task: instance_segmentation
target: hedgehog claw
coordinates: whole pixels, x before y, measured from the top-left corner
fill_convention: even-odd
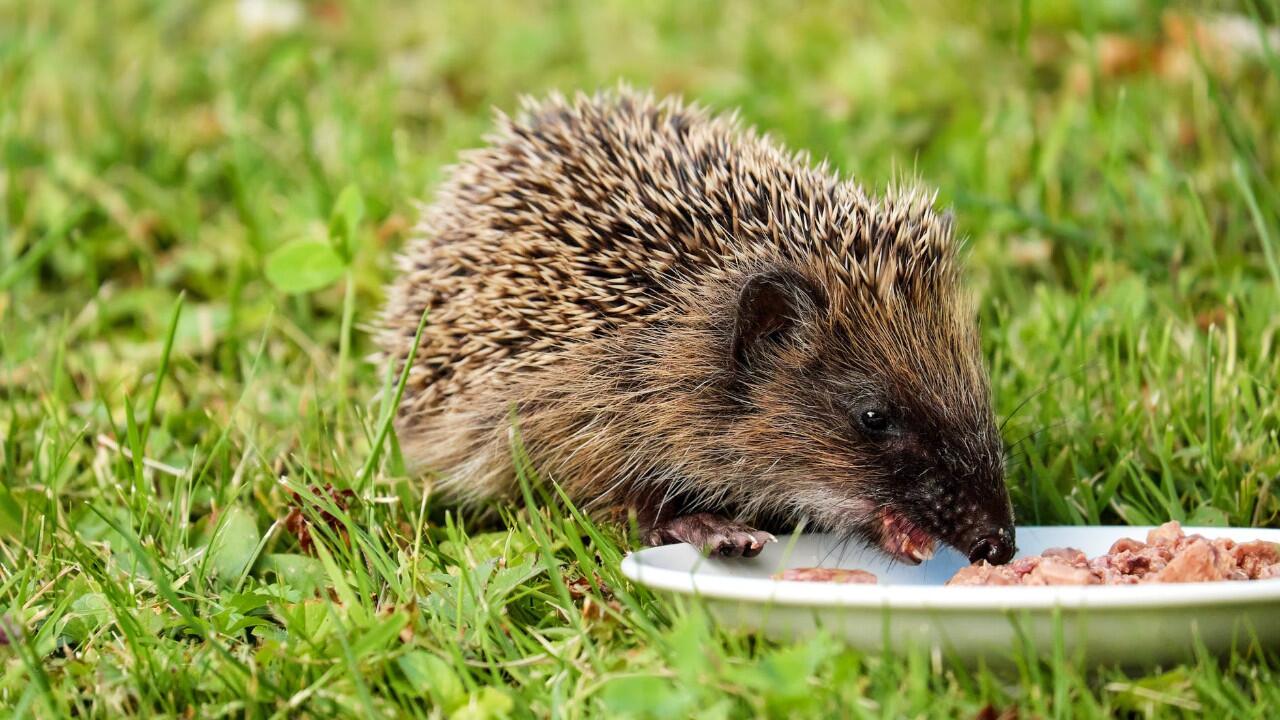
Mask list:
[[[754,557],[760,553],[766,543],[777,541],[773,535],[710,513],[699,513],[670,519],[652,528],[646,535],[646,542],[651,545],[661,545],[677,543],[687,543],[699,548],[704,555],[714,555],[722,557]]]

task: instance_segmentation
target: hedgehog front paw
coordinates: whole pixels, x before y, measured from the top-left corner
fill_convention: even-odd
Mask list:
[[[647,532],[644,541],[653,546],[677,543],[687,543],[696,547],[705,555],[718,555],[724,557],[753,557],[759,554],[766,543],[776,541],[774,535],[710,513],[698,513],[678,517],[659,523]]]

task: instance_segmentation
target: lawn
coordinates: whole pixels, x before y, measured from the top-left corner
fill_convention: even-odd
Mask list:
[[[784,645],[717,628],[701,609],[632,587],[617,570],[628,543],[617,527],[593,524],[562,505],[500,507],[493,520],[456,516],[404,467],[386,422],[397,379],[370,358],[370,335],[397,250],[457,151],[480,143],[496,108],[513,109],[520,94],[608,86],[620,78],[730,111],[876,189],[905,176],[936,186],[968,239],[966,265],[976,291],[1016,509],[1022,522],[1280,525],[1280,311],[1280,36],[1257,32],[1276,6],[1228,6],[1234,25],[1154,2],[896,2],[892,3],[510,2],[401,3],[0,0],[0,706],[19,716],[323,717],[856,716],[920,717],[1269,716],[1280,701],[1280,656],[1248,646],[1227,658],[1128,672],[1014,650],[1015,672],[969,668],[937,655],[865,656],[825,636]],[[327,260],[302,267],[295,257],[307,249]]]

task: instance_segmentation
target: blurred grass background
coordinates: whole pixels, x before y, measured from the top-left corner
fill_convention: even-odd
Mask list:
[[[481,143],[494,109],[513,110],[520,94],[597,89],[622,80],[728,111],[876,188],[904,175],[923,179],[956,211],[976,289],[1018,513],[1023,521],[1276,525],[1280,468],[1280,192],[1276,191],[1280,63],[1275,4],[1100,2],[455,2],[418,4],[276,0],[77,3],[0,0],[0,611],[0,703],[21,714],[254,716],[753,715],[994,717],[1017,708],[1035,716],[1265,714],[1278,699],[1274,656],[1246,647],[1221,664],[1208,659],[1138,675],[1021,654],[1017,675],[972,672],[938,657],[867,658],[825,639],[781,646],[715,630],[700,611],[629,587],[616,571],[622,538],[563,510],[507,509],[505,528],[465,528],[432,504],[424,481],[405,475],[393,446],[376,455],[386,369],[362,360],[392,258],[457,150]],[[365,208],[336,281],[309,293],[284,293],[265,277],[269,256],[290,241],[325,239],[337,202],[353,186]]]

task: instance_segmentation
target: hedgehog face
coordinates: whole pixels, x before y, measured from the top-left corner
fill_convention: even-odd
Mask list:
[[[846,450],[863,469],[848,485],[872,500],[877,512],[862,521],[870,526],[864,530],[886,550],[903,559],[918,561],[931,556],[935,538],[955,547],[974,561],[1008,562],[1014,551],[1014,527],[1004,478],[1000,438],[990,410],[985,403],[969,402],[975,393],[985,399],[986,383],[975,377],[957,384],[944,373],[925,378],[882,363],[852,371],[838,366],[829,369],[822,385],[837,398],[844,399],[838,406],[845,413]],[[940,356],[941,361],[955,363],[962,358]]]
[[[796,271],[768,271],[749,276],[739,297],[732,352],[734,365],[752,405],[760,411],[752,418],[754,438],[773,435],[764,448],[786,448],[785,456],[773,460],[771,491],[784,504],[830,531],[866,538],[904,561],[916,563],[932,555],[936,540],[954,546],[973,561],[1007,562],[1015,552],[1013,518],[1004,479],[1001,441],[990,405],[988,381],[981,363],[976,327],[963,300],[948,283],[924,289],[936,294],[882,299],[866,296],[847,302],[818,291]]]

